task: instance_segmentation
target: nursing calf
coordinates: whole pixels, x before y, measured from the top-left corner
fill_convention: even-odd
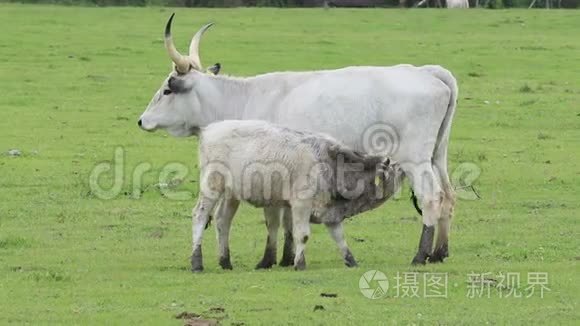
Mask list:
[[[356,262],[347,245],[343,232],[341,222],[346,218],[377,207],[395,193],[403,176],[403,172],[396,163],[391,164],[385,157],[358,154],[326,135],[296,131],[262,121],[242,120],[231,120],[212,124],[202,130],[199,147],[200,169],[200,191],[197,204],[193,211],[193,240],[192,271],[203,271],[202,254],[202,234],[219,200],[226,198],[227,205],[222,205],[215,215],[219,247],[219,262],[223,269],[231,269],[228,239],[232,219],[241,201],[245,201],[256,207],[262,207],[266,210],[271,209],[289,208],[292,214],[292,229],[295,245],[294,268],[303,270],[306,266],[304,252],[306,243],[310,235],[310,223],[324,223],[337,243],[347,266],[356,266]],[[264,258],[258,267],[270,267],[276,262],[276,234],[280,220],[279,215],[266,221],[268,228],[268,241]]]

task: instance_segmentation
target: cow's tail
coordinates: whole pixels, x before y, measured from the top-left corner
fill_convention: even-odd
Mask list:
[[[454,196],[454,191],[450,181],[447,169],[447,162],[448,146],[452,121],[456,108],[458,97],[458,88],[456,79],[448,70],[440,66],[432,65],[422,66],[421,69],[425,70],[439,80],[449,88],[450,94],[448,105],[444,118],[438,132],[437,138],[433,154],[433,164],[437,171],[444,191],[447,195]]]
[[[422,215],[422,210],[419,205],[418,202],[418,200],[413,190],[411,188],[411,196],[410,198],[413,205],[416,210],[419,214],[420,215]]]

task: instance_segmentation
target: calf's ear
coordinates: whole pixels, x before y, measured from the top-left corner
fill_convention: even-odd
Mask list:
[[[207,68],[206,71],[207,73],[215,75],[218,75],[221,69],[221,64],[219,63],[217,63],[212,66]]]
[[[342,148],[338,145],[334,144],[330,146],[329,146],[327,150],[328,157],[332,160],[336,160],[341,149]]]
[[[390,158],[385,158],[387,159],[381,162],[383,168],[386,169],[390,166]]]

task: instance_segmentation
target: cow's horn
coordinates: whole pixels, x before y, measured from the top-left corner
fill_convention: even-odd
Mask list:
[[[171,26],[175,13],[173,13],[169,19],[166,25],[165,31],[164,42],[166,49],[170,57],[174,63],[177,71],[181,73],[185,73],[189,71],[190,67],[190,63],[189,59],[185,56],[181,55],[177,50],[173,42],[171,34]]]
[[[202,66],[199,54],[199,47],[200,41],[202,37],[206,30],[210,28],[213,24],[214,23],[208,23],[199,29],[192,39],[189,50],[189,57],[191,61],[194,66],[194,68],[200,71],[202,70]]]

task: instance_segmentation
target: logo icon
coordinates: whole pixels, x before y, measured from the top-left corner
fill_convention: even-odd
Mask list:
[[[380,271],[376,270],[371,270],[364,273],[359,280],[359,288],[362,294],[366,297],[370,299],[379,299],[385,296],[389,287],[389,283],[386,275]]]
[[[370,154],[379,155],[394,155],[397,151],[400,144],[399,136],[397,130],[391,124],[379,122],[368,127],[365,130],[362,137],[364,151]]]

